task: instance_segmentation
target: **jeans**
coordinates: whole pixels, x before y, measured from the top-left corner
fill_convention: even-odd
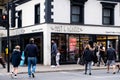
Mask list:
[[[86,60],[85,65],[85,72],[86,74],[88,69],[89,71],[90,74],[91,72],[92,61],[87,62]]]
[[[100,65],[101,60],[104,64],[105,65],[106,65],[106,61],[107,62],[104,55],[99,55],[98,64],[99,67]]]
[[[36,68],[37,58],[35,57],[28,57],[28,75],[31,75],[31,73],[35,73]],[[32,66],[32,70],[31,68]]]
[[[56,55],[56,63],[58,67],[59,65],[60,55]]]

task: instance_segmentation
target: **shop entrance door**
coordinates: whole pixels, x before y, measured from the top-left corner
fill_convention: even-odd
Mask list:
[[[42,42],[42,38],[39,37],[35,37],[35,43],[37,46],[39,51],[37,57],[37,62],[43,64],[43,53],[42,44],[43,46]]]
[[[32,36],[33,37],[35,41],[34,41],[38,48],[38,52],[39,50],[37,57],[37,63],[42,64],[43,64],[43,40],[42,35],[39,34],[39,36],[37,35],[30,36],[32,35],[28,36],[30,35],[24,35],[23,41],[24,49],[25,47],[29,42],[29,40]],[[26,61],[25,61],[26,63],[28,62]]]

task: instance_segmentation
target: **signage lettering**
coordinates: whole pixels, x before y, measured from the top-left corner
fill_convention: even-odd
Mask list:
[[[53,26],[52,25],[51,30],[58,32],[79,32],[83,31],[82,28],[75,26]]]

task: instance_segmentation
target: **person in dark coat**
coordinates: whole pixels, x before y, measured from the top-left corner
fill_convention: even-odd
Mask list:
[[[92,52],[91,48],[89,44],[87,44],[84,51],[83,56],[85,63],[85,74],[87,74],[87,69],[89,69],[89,75],[91,75],[91,69],[93,58],[93,50]]]
[[[20,63],[21,57],[20,46],[18,45],[16,46],[15,47],[15,48],[12,53],[11,58],[11,62],[13,66],[11,77],[17,78],[18,68],[18,67]]]
[[[30,78],[32,75],[33,79],[35,76],[34,72],[35,73],[37,61],[38,49],[37,45],[34,43],[34,38],[30,38],[29,44],[26,45],[25,50],[24,49],[25,54],[27,54],[28,68],[28,74]]]
[[[51,42],[52,43],[51,52],[51,67],[56,67],[56,55],[58,51],[57,45],[53,39]]]
[[[107,50],[107,73],[109,73],[110,65],[112,65],[113,69],[113,74],[115,74],[115,63],[116,57],[116,53],[114,48],[112,48],[112,45],[109,45],[109,48]]]

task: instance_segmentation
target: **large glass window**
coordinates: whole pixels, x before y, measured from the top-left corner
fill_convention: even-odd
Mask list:
[[[56,41],[57,45],[60,50],[61,55],[60,56],[60,61],[61,65],[63,63],[77,63],[78,56],[79,58],[82,54],[82,50],[83,51],[85,45],[89,42],[90,38],[88,35],[84,35],[70,34],[52,34],[51,37],[51,39],[54,39]]]
[[[87,44],[94,39],[91,39],[94,37],[92,36],[96,36],[94,35],[88,35],[80,34],[82,35],[78,34],[53,34],[52,32],[51,39],[54,39],[56,41],[57,45],[60,50],[61,55],[60,56],[60,64],[69,63],[77,63],[78,59],[79,58],[81,57],[83,52],[86,45]],[[110,44],[112,44],[116,51],[117,51],[117,55],[118,53],[118,36],[108,36],[100,35],[96,35],[97,36],[95,37],[96,41],[93,41],[93,43],[97,43],[98,46],[101,42],[104,46],[105,48],[105,49],[106,51],[108,47],[106,47]],[[118,59],[118,55],[117,56],[117,61]]]

